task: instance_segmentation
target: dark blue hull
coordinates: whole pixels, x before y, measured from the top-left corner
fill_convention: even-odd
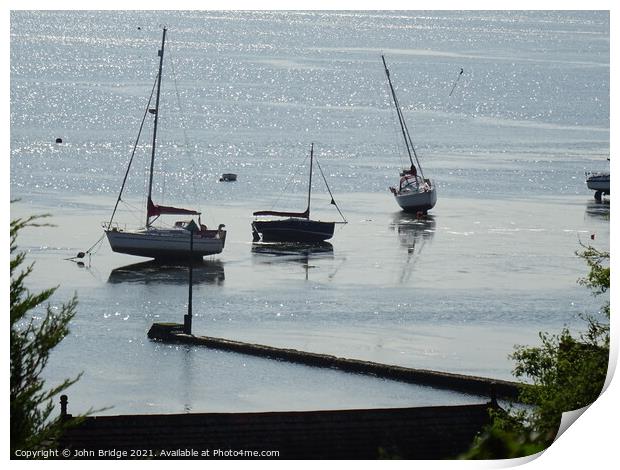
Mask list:
[[[313,243],[327,240],[332,237],[334,232],[335,222],[325,222],[308,220],[304,219],[290,218],[291,219],[279,220],[255,221],[252,224],[253,231],[259,234],[263,242],[300,242]]]

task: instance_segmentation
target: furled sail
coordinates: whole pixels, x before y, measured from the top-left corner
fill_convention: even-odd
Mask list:
[[[200,215],[201,213],[197,211],[190,209],[178,208],[169,206],[157,205],[149,198],[147,208],[147,213],[148,217],[153,217],[158,216],[164,214],[179,214]]]
[[[290,217],[309,218],[309,208],[304,212],[300,213],[296,212],[269,211],[257,211],[252,214],[255,216],[269,216]]]

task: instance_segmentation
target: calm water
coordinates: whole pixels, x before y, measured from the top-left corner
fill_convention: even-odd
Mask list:
[[[225,250],[195,272],[194,332],[402,365],[510,379],[512,364],[507,357],[515,344],[536,344],[539,330],[558,332],[565,325],[580,329],[579,313],[595,311],[601,302],[575,283],[586,267],[574,254],[581,241],[609,248],[609,204],[596,205],[584,182],[584,170],[608,170],[609,142],[609,15],[595,12],[193,12],[14,12],[11,17],[11,197],[22,199],[11,207],[12,217],[49,211],[57,227],[25,231],[19,241],[37,263],[30,281],[34,290],[60,283],[57,302],[77,292],[81,304],[70,335],[58,348],[47,371],[52,382],[85,371],[69,394],[74,411],[113,405],[107,413],[308,409],[374,406],[407,406],[481,401],[473,397],[364,377],[194,348],[171,347],[147,341],[146,332],[153,321],[181,321],[187,302],[187,273],[183,268],[157,269],[142,260],[112,253],[105,240],[83,269],[65,259],[91,246],[101,235],[100,223],[110,216],[155,75],[161,23],[170,27],[167,43],[155,181],[157,202],[202,208],[209,226],[225,223],[229,231]],[[311,142],[349,224],[338,228],[330,245],[310,252],[252,247],[249,223],[253,209],[303,209],[307,167],[303,166]],[[396,182],[402,151],[379,54],[385,54],[426,174],[437,181],[440,201],[425,224],[401,213],[386,188]],[[118,221],[132,226],[142,223],[149,129],[139,147]],[[313,203],[317,218],[338,218],[317,178]],[[240,180],[231,184],[216,182],[223,172],[236,172]],[[449,92],[462,66],[464,72],[451,97]]]

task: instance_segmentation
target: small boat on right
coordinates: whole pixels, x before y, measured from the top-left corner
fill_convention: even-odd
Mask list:
[[[601,202],[603,195],[610,195],[610,172],[586,172],[586,182],[588,189],[595,191],[594,197],[596,201]]]
[[[400,173],[400,178],[398,188],[394,187],[389,187],[396,201],[403,211],[416,213],[419,212],[426,213],[435,206],[437,199],[436,187],[433,181],[425,177],[416,152],[396,94],[394,89],[386,62],[385,57],[381,55],[385,71],[388,81],[393,101],[396,109],[400,127],[410,163],[410,167],[403,169]]]

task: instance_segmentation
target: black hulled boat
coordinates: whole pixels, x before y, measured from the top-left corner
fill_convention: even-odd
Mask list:
[[[254,212],[253,215],[258,218],[252,222],[253,241],[274,242],[285,242],[318,243],[329,239],[333,236],[336,223],[346,223],[346,220],[335,202],[333,196],[318,162],[317,163],[331,197],[331,204],[335,205],[344,222],[330,222],[310,220],[310,208],[312,184],[313,161],[314,157],[312,143],[310,155],[310,172],[308,190],[308,204],[305,212],[288,212],[267,210]],[[260,217],[279,217],[279,219],[264,219]]]

